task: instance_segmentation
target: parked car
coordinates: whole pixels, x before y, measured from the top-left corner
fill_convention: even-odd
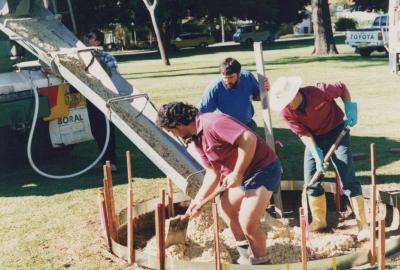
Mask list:
[[[387,27],[388,23],[388,15],[382,15],[377,17],[369,28],[350,30],[345,33],[346,38],[345,43],[357,49],[356,50],[361,56],[366,57],[370,55],[373,51],[377,51],[382,52],[386,50],[384,43],[388,41],[388,31]]]
[[[245,25],[241,26],[238,26],[236,31],[233,36],[233,41],[236,42],[240,43],[243,45],[249,45],[256,41],[264,41],[271,42],[275,40],[277,36],[277,32],[276,27],[275,27],[271,25],[262,26],[254,25]]]
[[[206,47],[211,44],[215,43],[215,39],[214,37],[207,33],[181,33],[176,39],[171,41],[171,45],[174,49],[178,49],[188,47]]]

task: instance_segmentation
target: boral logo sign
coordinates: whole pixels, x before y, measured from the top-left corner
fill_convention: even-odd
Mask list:
[[[59,118],[58,121],[58,125],[67,125],[72,123],[81,122],[83,121],[83,118],[81,114],[79,113],[71,115],[70,115],[66,117]]]

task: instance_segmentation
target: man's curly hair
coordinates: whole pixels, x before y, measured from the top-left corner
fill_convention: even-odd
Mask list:
[[[182,102],[172,102],[163,105],[158,112],[157,125],[162,128],[175,128],[178,124],[189,125],[195,118],[198,113],[198,109],[192,105],[186,104]]]

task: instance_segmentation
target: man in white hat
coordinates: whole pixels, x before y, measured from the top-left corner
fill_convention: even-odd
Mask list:
[[[323,162],[324,156],[333,144],[345,125],[352,126],[357,125],[357,104],[351,101],[350,93],[345,84],[341,82],[329,83],[319,83],[314,86],[301,87],[301,77],[281,77],[272,85],[270,93],[270,104],[272,109],[280,112],[293,132],[298,135],[306,147],[304,155],[304,181],[309,183],[316,170],[326,172]],[[348,132],[332,156],[331,160],[342,182],[344,192],[350,199],[359,229],[358,240],[367,240],[369,235],[364,206],[364,200],[360,183],[356,179],[350,144],[350,136]],[[311,230],[316,231],[327,227],[326,216],[327,209],[325,193],[320,181],[316,183],[307,189],[307,193],[312,214]],[[344,101],[345,109],[345,115],[334,100],[339,97]]]

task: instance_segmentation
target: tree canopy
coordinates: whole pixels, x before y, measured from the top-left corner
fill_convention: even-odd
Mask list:
[[[167,32],[167,28],[175,27],[181,20],[189,15],[210,20],[217,18],[221,15],[229,19],[252,20],[259,23],[272,22],[279,24],[284,23],[294,23],[299,21],[303,18],[304,7],[308,1],[306,0],[244,0],[240,1],[214,0],[161,0],[158,5],[156,12],[157,19],[163,32]],[[96,27],[104,28],[113,23],[120,23],[125,26],[129,26],[133,23],[137,26],[151,26],[151,21],[148,13],[142,1],[140,0],[90,0],[82,1],[74,0],[73,3],[75,12],[79,26],[79,33],[86,32],[89,28]]]
[[[149,20],[148,15],[145,11],[144,5],[141,6],[143,12],[135,12],[137,9],[137,3],[141,0],[84,0],[86,1],[72,0],[74,11],[78,25],[78,33],[84,33],[94,27],[101,28],[105,28],[114,23],[120,23],[125,26],[129,26],[137,20],[143,21],[145,20]],[[62,6],[64,1],[58,1],[58,5]],[[61,7],[61,11],[68,9],[64,7]]]
[[[243,20],[252,20],[260,23],[265,22],[287,23],[300,21],[303,16],[304,7],[308,1],[302,0],[255,0],[235,1],[235,2],[224,0],[205,0],[201,1],[193,1],[193,4],[191,8],[194,16],[207,16],[212,19],[222,15],[230,19],[236,18]]]
[[[354,8],[357,10],[362,10],[360,11],[369,10],[381,11],[380,10],[387,12],[388,8],[388,4],[389,0],[354,0]]]

